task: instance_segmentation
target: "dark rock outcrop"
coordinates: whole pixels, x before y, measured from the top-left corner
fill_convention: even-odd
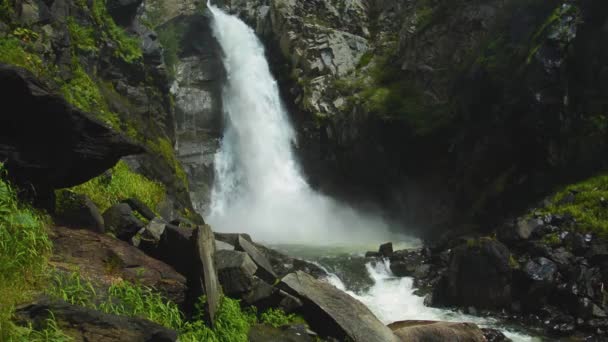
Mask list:
[[[99,209],[86,195],[78,194],[68,191],[63,191],[59,193],[57,201],[60,205],[55,214],[55,220],[59,223],[66,226],[82,229],[88,229],[102,234],[105,230],[105,226],[104,219]]]
[[[103,213],[103,217],[106,229],[120,239],[126,241],[128,241],[146,225],[142,221],[137,218],[128,204],[124,203],[119,203],[109,208]]]
[[[3,95],[5,108],[19,109],[17,112],[6,111],[0,117],[0,158],[4,163],[14,181],[25,191],[32,189],[40,204],[48,208],[54,208],[52,190],[77,185],[99,175],[114,165],[121,157],[132,154],[142,153],[144,149],[121,134],[114,131],[92,116],[77,109],[69,104],[26,70],[0,63],[0,91]]]
[[[114,283],[117,279],[121,279],[155,288],[168,298],[179,305],[184,303],[187,291],[186,278],[168,265],[147,255],[133,246],[104,234],[100,234],[86,230],[79,230],[57,227],[52,230],[53,252],[50,263],[55,267],[68,271],[78,268],[80,275],[97,283],[109,286]]]
[[[476,240],[472,240],[455,248],[452,252],[447,271],[440,282],[435,288],[433,294],[433,304],[438,305],[450,305],[473,306],[479,308],[499,308],[509,305],[511,301],[511,280],[512,272],[510,262],[511,255],[507,247],[497,241],[487,238],[481,238]]]
[[[327,283],[320,281],[301,271],[297,271],[286,276],[282,280],[280,285],[284,290],[304,299],[304,305],[300,310],[304,317],[314,330],[323,336],[330,336],[342,339],[349,339],[353,341],[370,342],[387,342],[396,341],[396,336],[381,322],[375,316],[365,305],[344,292]]]
[[[147,320],[135,317],[120,316],[107,314],[91,309],[66,303],[62,301],[53,301],[46,298],[42,298],[35,302],[16,309],[16,321],[22,325],[31,324],[35,330],[45,329],[47,319],[53,317],[59,329],[75,341],[122,342],[142,341],[151,342],[169,342],[178,341],[178,333],[172,330]]]

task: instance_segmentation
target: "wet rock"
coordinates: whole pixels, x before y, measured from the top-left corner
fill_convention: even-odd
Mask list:
[[[372,251],[368,251],[365,253],[365,257],[368,258],[378,258],[382,257],[382,254],[378,252]]]
[[[471,306],[478,308],[498,308],[508,306],[511,301],[511,282],[512,272],[510,264],[510,253],[506,246],[499,242],[488,238],[481,238],[456,247],[453,251],[447,271],[441,280],[435,287],[433,293],[433,304],[438,305],[448,305]]]
[[[215,316],[220,302],[221,288],[219,283],[214,260],[215,250],[214,240],[214,235],[211,228],[207,225],[197,227],[195,236],[197,256],[196,264],[198,273],[197,279],[199,279],[202,291],[201,296],[203,293],[206,297],[205,308],[205,313],[212,326],[215,322]]]
[[[524,271],[530,280],[538,282],[551,283],[555,280],[557,270],[557,266],[550,260],[542,257],[534,260],[529,261],[524,267]]]
[[[529,239],[536,230],[543,226],[544,222],[540,219],[534,218],[528,219],[518,219],[515,223],[506,225],[501,228],[497,233],[499,240],[508,243],[521,241]]]
[[[384,257],[386,258],[390,258],[393,254],[393,246],[391,242],[387,242],[389,243],[382,244],[379,248],[379,254]]]
[[[122,203],[124,203],[128,204],[131,208],[133,210],[137,212],[143,217],[148,220],[153,220],[157,215],[144,203],[140,200],[136,198],[128,198],[130,199],[123,200]]]
[[[572,316],[564,314],[558,314],[547,321],[546,326],[546,331],[550,336],[559,337],[569,336],[573,334],[576,328],[576,324],[575,320]]]
[[[66,226],[82,229],[86,229],[101,233],[105,232],[105,226],[103,217],[97,206],[85,195],[79,194],[69,191],[61,191],[58,195],[57,201],[60,205],[56,212],[56,216],[55,220],[59,223]]]
[[[128,241],[146,225],[135,216],[130,206],[124,203],[119,203],[109,208],[103,213],[103,217],[106,229],[114,234],[118,238],[125,241]]]
[[[107,314],[91,309],[46,298],[42,298],[35,302],[18,308],[15,315],[17,323],[21,325],[31,324],[36,331],[45,328],[47,320],[52,316],[61,331],[76,341],[94,341],[107,342],[114,341],[118,342],[147,341],[165,342],[178,341],[178,332],[141,318]]]
[[[584,255],[589,249],[589,245],[585,238],[584,234],[576,233],[570,233],[566,238],[564,242],[575,255],[580,256]]]
[[[246,252],[249,256],[255,263],[259,267],[256,275],[264,280],[269,283],[274,284],[277,278],[277,276],[268,259],[250,242],[241,236],[238,236],[237,243],[237,250]]]
[[[71,187],[82,183],[102,173],[113,166],[122,156],[144,152],[143,148],[116,131],[112,130],[100,121],[68,104],[64,99],[24,69],[0,63],[0,91],[3,95],[5,108],[19,108],[19,112],[7,113],[0,118],[0,157],[13,181],[24,191],[36,190],[28,194],[35,199],[36,204],[49,209],[54,208],[54,189]],[[45,141],[33,148],[32,141]]]
[[[427,261],[426,257],[422,255],[421,251],[417,250],[409,251],[411,250],[405,250],[401,251],[396,251],[390,259],[390,268],[394,275],[401,277],[412,276],[418,271],[418,276],[422,276],[422,273],[425,273],[425,267],[421,268],[422,264]]]
[[[320,281],[303,272],[299,271],[290,274],[283,278],[280,285],[284,290],[297,296],[304,300],[304,305],[301,310],[304,317],[314,330],[323,336],[331,336],[341,339],[347,338],[354,341],[369,342],[384,342],[395,341],[395,336],[385,325],[380,322],[366,306],[344,292],[325,282]]]
[[[506,337],[500,330],[488,328],[481,328],[482,332],[487,342],[511,342],[512,340]]]
[[[184,303],[187,291],[186,278],[168,265],[156,259],[150,257],[143,252],[127,243],[105,235],[86,230],[79,230],[56,227],[52,230],[51,236],[53,243],[53,253],[50,264],[59,269],[70,272],[77,267],[80,275],[105,286],[109,286],[121,279],[155,288],[168,298],[180,305]]]
[[[251,342],[311,342],[315,341],[315,334],[309,330],[304,326],[288,326],[279,328],[275,328],[268,325],[256,324],[249,330],[248,339]]]
[[[483,331],[476,325],[471,323],[457,323],[430,321],[402,321],[389,324],[389,326],[402,342],[422,342],[459,341],[486,342]]]
[[[215,259],[219,282],[221,284],[225,294],[232,297],[236,297],[250,290],[253,286],[253,277],[257,270],[257,266],[245,252],[221,250],[215,252]]]

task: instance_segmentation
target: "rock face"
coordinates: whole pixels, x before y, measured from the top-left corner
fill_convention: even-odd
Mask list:
[[[219,281],[225,294],[232,297],[237,296],[252,289],[253,285],[253,277],[258,268],[248,255],[243,252],[223,250],[220,250],[215,253],[215,258]]]
[[[473,306],[479,308],[499,308],[509,305],[511,301],[511,280],[512,272],[510,262],[510,253],[507,247],[497,241],[487,238],[483,238],[476,240],[471,240],[466,243],[455,248],[452,252],[447,271],[441,283],[434,289],[433,298],[434,304]]]
[[[408,341],[415,342],[441,342],[445,341],[462,342],[468,341],[473,342],[485,342],[486,340],[482,331],[475,324],[469,323],[455,323],[426,321],[403,321],[389,324],[389,326],[398,337],[404,342]]]
[[[34,188],[39,200],[46,201],[47,207],[52,208],[52,189],[74,186],[100,174],[112,166],[123,156],[144,152],[143,148],[122,135],[110,129],[100,121],[68,104],[63,98],[55,94],[44,84],[26,70],[0,63],[0,89],[5,99],[5,107],[18,109],[18,114],[6,112],[0,118],[0,156],[10,174],[23,190]],[[35,145],[34,141],[45,142]]]
[[[304,299],[305,301],[302,313],[313,329],[322,335],[362,342],[385,342],[396,341],[396,337],[385,325],[381,323],[367,307],[352,297],[329,284],[318,280],[303,272],[299,271],[282,278],[281,285],[286,290]]]
[[[23,325],[31,323],[34,329],[41,329],[45,327],[46,321],[52,314],[60,330],[77,342],[93,341],[106,342],[129,342],[133,341],[166,342],[179,341],[177,332],[141,318],[111,315],[79,306],[73,305],[60,301],[52,301],[44,298],[31,304],[26,305],[17,309],[16,314],[16,321]]]
[[[181,306],[184,302],[187,290],[185,277],[166,264],[148,256],[136,248],[124,242],[103,234],[100,234],[86,230],[77,230],[57,227],[52,231],[53,249],[53,255],[50,263],[57,268],[70,271],[78,267],[80,275],[99,283],[109,286],[118,279],[122,279],[158,289],[162,293],[168,298]]]

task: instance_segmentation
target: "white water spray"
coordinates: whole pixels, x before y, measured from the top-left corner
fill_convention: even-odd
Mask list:
[[[312,190],[303,177],[291,147],[295,142],[295,135],[280,99],[278,86],[271,74],[265,56],[263,46],[252,29],[236,17],[229,15],[212,5],[207,5],[213,15],[212,30],[224,53],[223,63],[227,73],[227,81],[222,93],[226,126],[220,149],[215,158],[216,180],[212,193],[212,200],[209,221],[217,231],[248,232],[256,239],[265,242],[300,244],[337,244],[378,243],[405,237],[390,236],[387,224],[378,217],[362,214],[347,206]]]

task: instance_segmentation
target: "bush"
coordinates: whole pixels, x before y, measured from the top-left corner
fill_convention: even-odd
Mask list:
[[[115,167],[111,170],[111,174],[104,174],[92,179],[85,183],[69,189],[59,190],[59,192],[68,191],[86,195],[95,203],[102,212],[123,200],[129,198],[136,198],[140,200],[155,212],[159,204],[164,200],[165,194],[165,189],[161,183],[153,181],[137,173],[133,172],[125,162],[119,161]],[[57,210],[61,211],[63,203],[57,201]],[[58,193],[57,196],[58,199],[65,197]]]
[[[15,193],[11,186],[4,180],[5,172],[0,162],[0,340],[10,339],[15,336],[16,330],[10,322],[10,318],[16,304],[28,299],[40,286],[46,278],[47,259],[51,250],[51,243],[47,234],[47,227],[48,219],[45,215],[18,201]]]

